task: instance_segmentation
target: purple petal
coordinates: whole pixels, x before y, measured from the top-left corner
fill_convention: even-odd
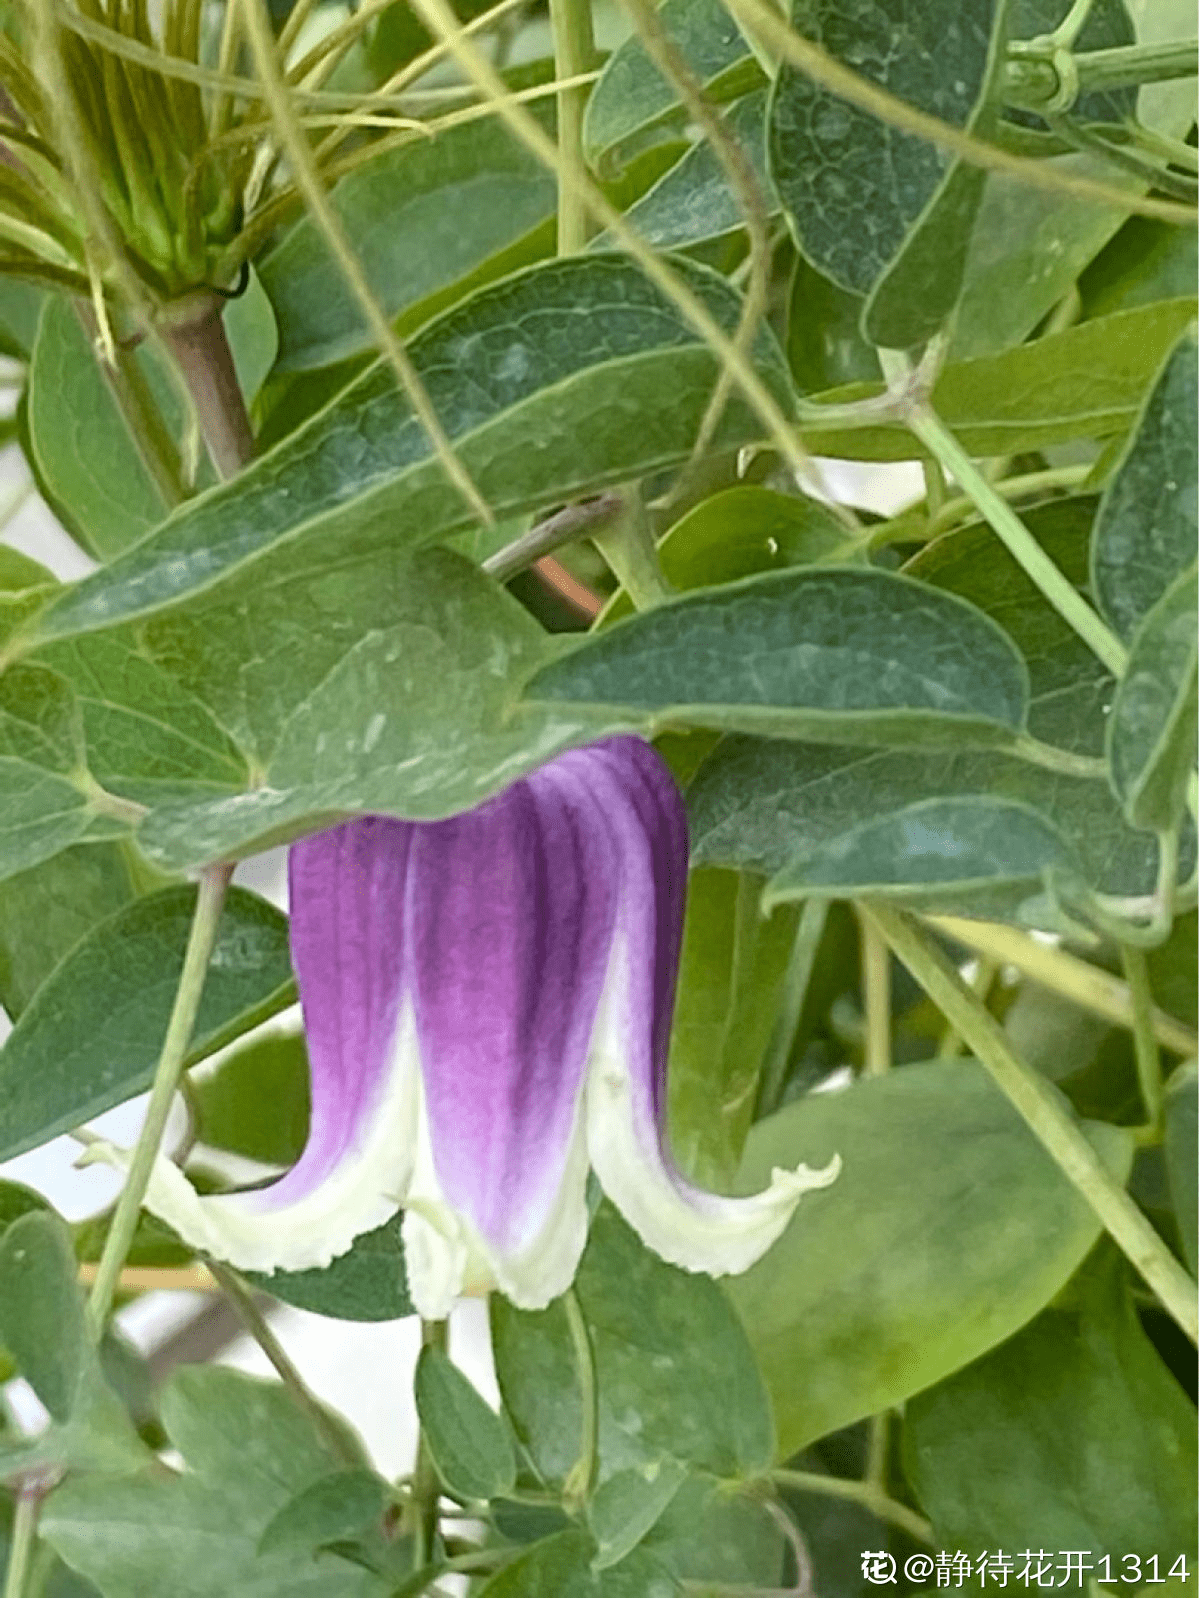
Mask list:
[[[436,1176],[446,1203],[466,1219],[494,1258],[525,1255],[551,1225],[568,1170],[593,1023],[607,969],[616,904],[616,872],[580,770],[567,755],[472,812],[418,829],[414,837],[409,898],[413,992],[427,1116]]]

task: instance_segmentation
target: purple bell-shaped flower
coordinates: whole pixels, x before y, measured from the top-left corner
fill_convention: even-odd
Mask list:
[[[775,1171],[768,1189],[750,1198],[720,1198],[686,1184],[665,1148],[666,1061],[682,931],[688,849],[683,804],[670,774],[649,744],[621,736],[565,753],[470,812],[430,824],[367,816],[295,843],[290,854],[291,946],[304,1014],[312,1079],[310,1136],[299,1162],[273,1185],[202,1198],[174,1164],[158,1159],[146,1204],[198,1249],[244,1268],[265,1271],[323,1266],[401,1206],[410,1291],[423,1317],[441,1319],[459,1294],[498,1288],[520,1307],[540,1309],[570,1286],[586,1239],[588,1170],[649,1247],[676,1265],[717,1275],[746,1270],[781,1233],[804,1190],[831,1183],[838,1169]]]

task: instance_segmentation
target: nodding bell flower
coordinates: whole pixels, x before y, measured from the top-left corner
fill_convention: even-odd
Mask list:
[[[273,1185],[201,1198],[174,1164],[159,1158],[146,1203],[197,1249],[258,1272],[322,1266],[404,1206],[402,1229],[411,1294],[425,1318],[442,1318],[458,1295],[498,1288],[521,1308],[542,1308],[571,1284],[586,1239],[588,1170],[650,1248],[672,1263],[713,1274],[738,1273],[756,1261],[783,1230],[804,1190],[831,1183],[838,1169],[779,1171],[757,1196],[726,1199],[693,1188],[676,1170],[665,1147],[665,1071],[681,939],[688,850],[683,804],[670,774],[652,748],[634,737],[617,737],[565,753],[472,811],[429,824],[367,816],[299,841],[290,852],[291,943],[306,1027],[312,1081],[310,1138],[297,1164]]]

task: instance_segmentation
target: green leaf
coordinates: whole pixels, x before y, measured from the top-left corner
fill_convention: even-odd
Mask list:
[[[662,77],[638,38],[631,37],[612,54],[590,95],[585,116],[583,139],[586,157],[594,163],[606,152],[673,112],[678,106],[677,91]],[[660,7],[659,20],[688,66],[705,88],[710,99],[720,101],[756,86],[762,75],[732,17],[719,0],[668,0]]]
[[[650,1253],[609,1206],[597,1211],[575,1285],[593,1346],[598,1384],[600,1478],[672,1455],[728,1477],[753,1472],[769,1462],[773,1442],[767,1400],[745,1336],[720,1286],[705,1276],[686,1274]],[[581,1408],[571,1337],[561,1303],[537,1313],[520,1312],[496,1294],[490,1306],[497,1373],[506,1411],[538,1472],[548,1481],[562,1481],[578,1458]]]
[[[1163,832],[1177,828],[1185,810],[1188,785],[1196,764],[1197,652],[1196,570],[1194,566],[1176,579],[1143,618],[1131,642],[1129,660],[1113,702],[1108,731],[1108,750],[1113,782],[1131,825]]]
[[[827,507],[806,496],[780,493],[757,486],[741,485],[722,490],[693,508],[674,523],[658,545],[659,562],[670,585],[683,591],[729,582],[764,571],[849,559],[852,541],[846,529]],[[622,590],[604,609],[604,625],[633,613],[632,603]]]
[[[0,1003],[15,1023],[37,990],[72,947],[99,922],[126,905],[135,895],[128,862],[121,848],[110,843],[70,848],[35,867],[0,882]]]
[[[743,209],[710,142],[697,143],[652,186],[626,213],[626,218],[646,242],[659,249],[680,249],[710,240],[745,226]],[[723,118],[728,137],[740,147],[749,161],[770,210],[772,203],[765,170],[764,133],[767,91],[760,89],[732,103]]]
[[[760,912],[761,879],[733,872],[699,869],[689,876],[685,929],[670,1048],[668,1076],[671,1141],[680,1167],[702,1187],[726,1188],[735,1173],[754,1114],[762,1060],[771,1036],[795,933],[796,913],[784,911],[765,919]]]
[[[877,354],[861,332],[862,296],[849,292],[822,275],[804,257],[797,254],[788,306],[787,345],[788,360],[801,395],[810,396],[852,383],[882,382]]]
[[[0,1337],[53,1420],[63,1424],[70,1419],[78,1399],[88,1360],[89,1347],[82,1302],[76,1282],[76,1264],[68,1233],[57,1217],[45,1210],[31,1208],[25,1215],[9,1223],[0,1241]]]
[[[198,1142],[268,1164],[291,1165],[299,1158],[308,1136],[310,1101],[308,1058],[303,1032],[261,1035],[227,1054],[214,1071],[196,1072],[191,1078],[191,1105]]]
[[[312,1554],[323,1547],[340,1542],[348,1542],[379,1527],[391,1500],[387,1485],[376,1473],[363,1469],[345,1469],[320,1478],[302,1490],[285,1504],[267,1524],[258,1544],[259,1556],[286,1552]]]
[[[599,1598],[601,1588],[590,1567],[593,1544],[585,1532],[572,1529],[534,1544],[529,1550],[488,1580],[480,1590],[479,1598],[525,1598],[534,1593],[553,1593],[558,1598]]]
[[[388,1598],[392,1584],[331,1554],[291,1548],[259,1555],[258,1544],[269,1523],[293,1498],[346,1464],[320,1429],[281,1386],[215,1367],[189,1366],[177,1371],[163,1391],[162,1414],[166,1432],[189,1466],[184,1476],[157,1467],[122,1479],[63,1483],[44,1502],[41,1533],[67,1564],[95,1583],[107,1598],[166,1591],[183,1598]]]
[[[1145,834],[1129,829],[1099,763],[1095,774],[1065,775],[998,752],[861,751],[727,739],[702,766],[688,792],[695,861],[787,875],[787,892],[858,892],[885,886],[919,903],[967,913],[1025,917],[1038,925],[1059,925],[1042,892],[1045,873],[1058,868],[1057,892],[1072,900],[1092,889],[1121,895],[1153,892],[1158,866],[1156,845]],[[1101,756],[1114,680],[1046,602],[989,529],[975,524],[934,542],[907,569],[924,582],[967,599],[1001,626],[1028,662],[1031,690],[1028,725],[1032,735],[1073,755]],[[1084,582],[1094,501],[1084,498],[1045,505],[1025,515],[1030,530],[1071,582]]]
[[[1130,639],[1136,627],[1172,583],[1195,559],[1197,534],[1197,384],[1195,339],[1188,335],[1175,346],[1149,396],[1125,454],[1103,497],[1095,528],[1092,555],[1093,586],[1106,615],[1123,638]]]
[[[18,664],[0,675],[0,881],[28,870],[85,837],[95,818],[95,810],[87,792],[82,756],[83,735],[77,705],[68,683],[43,667]]]
[[[1197,1069],[1194,1062],[1178,1069],[1169,1080],[1166,1097],[1165,1153],[1174,1210],[1189,1267],[1194,1276],[1197,1272]]]
[[[1198,1018],[1198,999],[1196,979],[1198,960],[1198,919],[1196,910],[1177,914],[1170,936],[1166,942],[1146,952],[1154,1000],[1169,1013],[1183,1020],[1194,1029]]]
[[[1104,439],[1127,430],[1136,420],[1147,388],[1166,353],[1197,313],[1194,297],[1159,302],[1100,318],[1032,341],[999,354],[948,364],[933,388],[933,404],[969,454],[979,457],[1020,454],[1081,438]],[[921,450],[902,427],[870,427],[847,430],[834,423],[818,426],[806,420],[803,436],[816,453],[858,460],[918,460]],[[879,385],[852,384],[815,397],[832,402],[854,401],[880,392]]]
[[[729,1285],[771,1392],[782,1459],[830,1431],[898,1403],[964,1365],[1023,1325],[1061,1288],[1096,1240],[1101,1224],[979,1065],[962,1060],[911,1065],[836,1093],[809,1094],[758,1125],[749,1140],[741,1178],[748,1192],[764,1186],[774,1166],[821,1165],[840,1153],[843,1171],[831,1188],[804,1198],[786,1231],[767,1257]],[[1132,1152],[1128,1134],[1113,1126],[1087,1124],[1088,1136],[1118,1178],[1128,1173]]]
[[[426,327],[408,351],[465,469],[498,516],[533,509],[673,465],[688,457],[718,374],[713,356],[661,294],[623,257],[590,256],[535,266],[483,291]],[[138,547],[64,593],[38,620],[42,639],[89,631],[178,602],[238,573],[271,546],[290,542],[298,562],[352,531],[360,548],[411,548],[469,524],[475,517],[430,450],[430,442],[384,362],[376,363],[306,424],[229,483],[191,500]],[[724,327],[736,326],[741,302],[727,283],[704,268],[680,261],[675,267]],[[790,404],[786,367],[774,339],[764,331],[755,348],[755,362],[784,405]],[[728,407],[716,443],[726,447],[757,437],[760,429],[740,402]]]
[[[0,1340],[51,1416],[52,1426],[28,1447],[50,1464],[68,1465],[83,1471],[128,1471],[144,1465],[148,1457],[124,1409],[101,1375],[98,1351],[85,1322],[83,1299],[76,1281],[77,1265],[68,1230],[55,1213],[37,1208],[12,1221],[0,1237]]]
[[[1160,300],[1167,300],[1192,293],[1197,280],[1197,236],[1195,230],[1135,216],[1127,222],[1078,280],[1085,318],[1093,318]]]
[[[954,163],[924,140],[899,131],[832,93],[786,62],[776,78],[769,117],[768,155],[774,182],[800,250],[819,271],[853,293],[873,295],[864,313],[869,338],[899,349],[924,342],[941,324],[958,298],[972,224],[982,189],[982,173]],[[868,80],[955,127],[972,130],[983,115],[1001,50],[1003,7],[992,0],[935,0],[914,11],[901,4],[872,5],[856,0],[794,0],[792,28]]]
[[[389,1321],[416,1313],[407,1290],[401,1229],[403,1216],[399,1212],[392,1219],[356,1238],[348,1252],[334,1259],[328,1267],[294,1272],[245,1273],[247,1280],[283,1302],[333,1319],[372,1322]]]
[[[18,549],[5,545],[0,545],[0,590],[6,592],[18,592],[25,589],[42,586],[55,586],[57,581],[50,570]]]
[[[672,602],[606,630],[535,674],[526,691],[528,698],[650,712],[653,726],[694,725],[818,739],[899,742],[1002,741],[1023,722],[1027,693],[1025,667],[1001,630],[970,606],[889,572],[828,568],[755,577]]]
[[[84,635],[49,646],[42,657],[74,687],[90,774],[110,792],[151,807],[183,793],[225,799],[248,782],[247,760],[207,707],[191,694],[128,633],[110,631]]]
[[[687,1476],[687,1469],[676,1460],[663,1459],[615,1473],[604,1482],[594,1495],[588,1511],[589,1524],[597,1546],[592,1562],[592,1570],[602,1570],[618,1563],[640,1543],[660,1519]]]
[[[523,260],[503,261],[503,256],[555,214],[555,179],[502,125],[495,119],[451,128],[377,154],[339,181],[330,199],[354,245],[359,262],[381,306],[391,318],[460,285],[496,259],[491,276],[527,263]],[[262,263],[261,276],[280,323],[279,371],[295,371],[326,365],[369,348],[374,341],[317,225],[306,216]],[[539,253],[552,250],[552,234]]]
[[[135,1095],[150,1084],[177,988],[197,890],[177,886],[133,902],[93,928],[43,984],[0,1051],[0,1157],[9,1158]],[[236,887],[228,895],[187,1058],[198,1060],[292,1001],[294,993],[284,917],[268,903]]]
[[[939,1545],[978,1554],[987,1548],[1083,1549],[1085,1561],[1109,1555],[1118,1571],[1124,1554],[1170,1556],[1195,1547],[1195,1412],[1142,1330],[1123,1285],[1121,1264],[1108,1253],[1083,1276],[1078,1307],[1050,1309],[997,1350],[908,1403],[904,1417],[907,1472],[935,1529]]]
[[[253,402],[276,361],[279,339],[274,312],[258,272],[252,266],[248,271],[245,289],[239,295],[226,303],[222,319],[229,344],[240,389],[247,406]]]
[[[516,1482],[516,1463],[507,1428],[447,1355],[432,1347],[422,1348],[414,1379],[414,1395],[425,1443],[441,1480],[452,1493],[469,1501],[485,1501],[508,1492]]]
[[[26,359],[33,347],[45,292],[31,284],[4,274],[0,279],[0,351],[14,359]]]
[[[64,502],[91,552],[103,560],[116,555],[162,521],[170,508],[142,461],[98,364],[97,356],[69,298],[53,294],[46,299],[30,364],[28,411],[29,436],[39,471],[55,498]]]
[[[138,847],[167,870],[250,853],[353,814],[376,813],[431,820],[472,806],[560,750],[611,728],[615,719],[571,707],[525,712],[514,705],[518,685],[555,645],[514,599],[460,556],[436,549],[410,557],[370,548],[362,554],[349,534],[312,562],[286,546],[261,561],[255,585],[236,579],[185,609],[145,624],[137,644],[236,738],[257,778],[234,801],[203,788],[167,798],[139,827]],[[241,658],[250,637],[254,656],[234,675],[228,662]]]

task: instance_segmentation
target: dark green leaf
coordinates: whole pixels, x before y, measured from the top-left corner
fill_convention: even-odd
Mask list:
[[[905,1418],[905,1447],[909,1476],[935,1528],[939,1545],[978,1555],[986,1549],[1084,1550],[1085,1561],[1109,1555],[1117,1572],[1125,1554],[1163,1556],[1163,1566],[1195,1544],[1195,1412],[1142,1330],[1122,1284],[1122,1266],[1108,1254],[1083,1276],[1078,1308],[1051,1309],[994,1352],[908,1403]]]
[[[1136,626],[1171,584],[1195,560],[1197,535],[1197,380],[1195,339],[1187,336],[1176,345],[1147,400],[1124,457],[1103,498],[1095,527],[1092,554],[1093,586],[1105,613],[1123,638],[1131,638]]]
[[[1174,1211],[1189,1266],[1194,1276],[1197,1270],[1197,1069],[1193,1062],[1175,1072],[1169,1082],[1166,1097],[1165,1153]]]
[[[42,306],[45,296],[44,291],[34,285],[4,274],[0,279],[0,351],[14,359],[26,359],[32,350]]]
[[[129,902],[136,895],[127,859],[119,845],[98,844],[68,849],[41,864],[0,883],[0,1002],[15,1023],[41,984],[73,946],[100,921]]]
[[[67,505],[77,529],[86,536],[91,552],[104,560],[128,547],[163,519],[170,508],[142,461],[98,364],[97,356],[70,299],[55,294],[46,300],[30,367],[28,426],[40,473],[55,497]]]
[[[1197,1021],[1198,999],[1196,977],[1198,962],[1198,919],[1196,910],[1177,914],[1171,934],[1166,942],[1146,952],[1155,1003],[1195,1028]]]
[[[935,384],[932,403],[972,456],[1008,456],[1081,438],[1103,439],[1121,433],[1135,422],[1147,388],[1167,351],[1196,314],[1195,298],[1159,302],[1094,320],[999,353],[948,365]],[[919,459],[921,449],[903,427],[844,429],[834,424],[819,427],[806,421],[803,434],[817,454],[864,460]],[[855,384],[816,397],[841,403],[879,393],[878,385]]]
[[[576,1287],[594,1348],[599,1394],[600,1477],[670,1456],[693,1462],[726,1477],[761,1469],[771,1455],[771,1423],[765,1393],[742,1331],[721,1288],[705,1276],[684,1274],[648,1251],[609,1207],[603,1205],[593,1220]],[[520,1440],[545,1480],[562,1481],[578,1458],[581,1404],[566,1314],[559,1303],[539,1313],[520,1312],[497,1294],[491,1300],[494,1351],[503,1402]]]
[[[616,1473],[608,1478],[596,1492],[589,1507],[589,1524],[598,1548],[591,1563],[594,1570],[602,1570],[618,1563],[638,1545],[661,1517],[687,1476],[686,1468],[675,1460],[663,1459]]]
[[[491,1410],[467,1378],[444,1353],[432,1347],[422,1348],[414,1380],[414,1395],[422,1430],[422,1437],[441,1480],[451,1492],[470,1501],[485,1501],[509,1491],[516,1482],[516,1463],[508,1432],[500,1418]]]
[[[589,98],[584,125],[585,154],[593,162],[611,148],[672,112],[678,105],[677,92],[661,75],[638,38],[632,37],[613,53]],[[691,70],[706,88],[710,98],[729,99],[734,83],[743,93],[762,77],[732,17],[719,0],[668,0],[660,9],[660,21]]]
[[[1048,1302],[1073,1272],[1098,1236],[1101,1224],[980,1067],[962,1060],[929,1062],[794,1102],[753,1129],[742,1170],[746,1190],[762,1188],[774,1166],[821,1165],[840,1153],[843,1170],[831,1188],[805,1197],[780,1241],[760,1263],[730,1286],[771,1392],[782,1458],[837,1427],[889,1407],[947,1375],[1016,1330]],[[1088,1123],[1088,1135],[1118,1178],[1129,1170],[1132,1144],[1120,1129]]]
[[[822,739],[891,742],[1002,741],[1023,723],[1027,694],[1025,667],[1000,629],[969,605],[882,570],[828,569],[768,574],[678,600],[609,629],[535,675],[526,694],[534,700],[589,704],[651,712],[654,726],[686,724]]]
[[[0,1052],[0,1150],[6,1159],[82,1122],[146,1088],[152,1077],[179,979],[196,896],[195,888],[178,886],[136,901],[93,928],[41,987]],[[197,1060],[289,1003],[294,995],[284,916],[258,897],[235,887],[227,898],[188,1057]]]
[[[257,1037],[224,1057],[214,1072],[197,1073],[191,1078],[193,1110],[199,1142],[269,1164],[290,1165],[298,1159],[308,1136],[310,1097],[307,1053],[302,1032]]]
[[[253,1284],[284,1302],[333,1319],[374,1322],[394,1320],[415,1313],[407,1288],[401,1232],[402,1217],[399,1213],[383,1225],[356,1238],[350,1250],[322,1269],[264,1274],[244,1273]]]
[[[340,180],[330,199],[354,244],[358,260],[381,306],[390,317],[416,307],[478,271],[554,215],[554,178],[496,119],[446,129],[378,154]],[[262,279],[276,311],[280,328],[279,371],[294,371],[325,365],[370,348],[372,337],[318,227],[306,216],[262,263]],[[496,276],[527,261],[502,259],[490,275]],[[540,253],[553,249],[549,233]]]
[[[686,460],[716,380],[715,360],[679,314],[626,258],[591,255],[534,267],[483,291],[433,323],[411,342],[409,353],[464,467],[498,516],[567,499]],[[41,616],[43,639],[88,631],[178,602],[239,571],[273,544],[290,543],[299,561],[352,530],[360,548],[413,547],[468,524],[475,518],[432,454],[428,438],[384,363],[376,363],[324,410],[230,483],[190,501],[140,546],[76,586]],[[740,310],[737,294],[721,279],[702,268],[679,262],[676,268],[719,320],[732,329]],[[754,352],[765,379],[787,405],[789,386],[781,352],[765,332]],[[741,403],[728,407],[717,442],[726,447],[757,436],[759,429]]]
[[[377,1598],[387,1598],[392,1584],[333,1555],[292,1548],[259,1556],[258,1544],[269,1523],[300,1493],[345,1465],[314,1420],[299,1409],[283,1387],[220,1368],[193,1366],[177,1371],[163,1392],[162,1415],[168,1435],[190,1468],[183,1476],[161,1469],[82,1485],[69,1479],[48,1498],[41,1517],[42,1534],[68,1564],[98,1585],[107,1598],[166,1592],[177,1598]]]
[[[872,341],[903,349],[925,341],[940,325],[958,297],[972,223],[983,185],[980,172],[958,167],[925,140],[900,132],[838,97],[786,62],[777,77],[770,110],[768,147],[772,176],[800,249],[818,270],[852,292],[874,295],[865,313]],[[854,0],[794,0],[792,27],[869,81],[957,127],[972,129],[984,111],[997,61],[1003,8],[990,0],[938,0],[915,11],[895,0],[874,6]]]
[[[770,1038],[795,933],[796,913],[784,911],[765,919],[760,910],[762,879],[734,872],[699,869],[689,876],[684,938],[669,1056],[669,1120],[672,1144],[681,1168],[703,1187],[725,1188],[735,1174],[754,1113],[763,1056]]]
[[[279,340],[274,311],[257,272],[250,267],[244,291],[226,304],[222,317],[240,389],[247,406],[253,402],[276,361]]]
[[[593,1545],[586,1533],[572,1528],[536,1544],[490,1579],[480,1590],[479,1598],[527,1598],[536,1593],[554,1593],[556,1598],[599,1598],[600,1588],[590,1566]]]
[[[742,207],[710,142],[698,143],[674,165],[625,214],[645,241],[660,249],[681,249],[722,235],[746,225]],[[766,180],[764,146],[766,90],[758,90],[734,102],[723,118],[728,137],[743,150],[756,176],[769,211],[773,206]]]
[[[1194,566],[1174,581],[1142,620],[1131,642],[1129,660],[1113,701],[1108,730],[1108,749],[1113,782],[1131,826],[1163,831],[1177,829],[1185,809],[1188,784],[1196,765],[1197,646],[1196,570]]]
[[[1197,281],[1197,231],[1142,217],[1131,217],[1078,280],[1085,317],[1098,317],[1160,300],[1167,300],[1192,293]]]

